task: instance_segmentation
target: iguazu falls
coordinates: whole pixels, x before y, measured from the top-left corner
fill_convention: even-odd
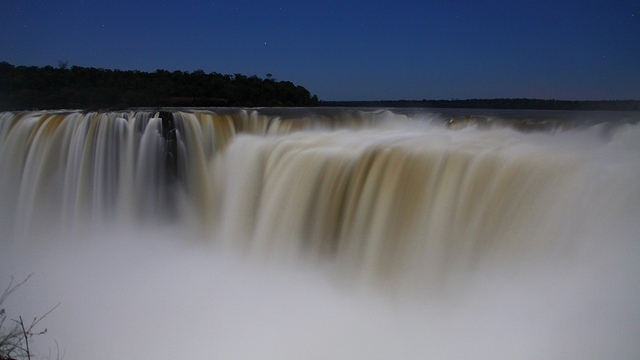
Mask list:
[[[48,333],[31,338],[32,352],[42,358],[95,359],[639,359],[640,351],[640,113],[632,111],[578,111],[364,108],[228,108],[143,108],[119,111],[37,110],[0,112],[0,287],[30,277],[3,305],[9,318],[47,316],[40,324]]]

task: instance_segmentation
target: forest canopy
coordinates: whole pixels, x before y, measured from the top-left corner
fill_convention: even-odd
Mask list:
[[[15,66],[6,62],[0,62],[0,111],[43,109],[60,109],[109,110],[142,107],[213,107],[217,106],[240,107],[299,107],[322,106],[326,107],[457,108],[498,109],[579,110],[615,110],[640,111],[640,100],[569,101],[565,100],[513,98],[450,100],[390,100],[368,101],[320,101],[306,89],[289,81],[279,81],[269,74],[264,78],[240,74],[226,75],[214,72],[206,73],[201,69],[191,72],[159,70],[152,72],[114,70],[89,67],[70,66],[65,62],[60,62],[57,67]]]
[[[47,66],[41,67],[15,66],[6,62],[0,62],[0,110],[57,109],[121,109],[133,107],[208,106],[315,106],[319,103],[316,95],[311,96],[308,90],[289,81],[278,81],[269,74],[264,78],[239,74],[225,75],[214,72],[206,74],[202,69],[191,72],[159,70],[153,72],[146,72],[131,70],[126,71],[74,66],[68,67],[66,62],[61,62],[58,67]]]

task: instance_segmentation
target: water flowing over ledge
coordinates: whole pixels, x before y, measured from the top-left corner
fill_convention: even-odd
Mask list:
[[[482,277],[497,273],[510,285],[505,269],[528,279],[530,267],[547,266],[554,269],[569,261],[573,266],[557,276],[577,276],[577,284],[596,273],[629,289],[638,284],[638,248],[640,208],[640,129],[636,112],[613,119],[611,114],[541,112],[447,113],[417,110],[251,109],[138,111],[91,113],[69,111],[0,113],[0,189],[2,245],[7,251],[2,259],[13,263],[24,245],[29,251],[44,242],[49,249],[59,236],[77,247],[108,235],[127,238],[145,228],[172,234],[170,242],[209,245],[267,259],[312,259],[318,266],[326,261],[339,269],[339,276],[352,276],[389,284],[399,293],[437,293],[441,287],[466,287],[470,276]],[[627,345],[623,336],[606,340],[628,354],[637,354],[637,346]],[[629,304],[640,298],[636,290],[621,296],[621,312],[633,311]],[[576,350],[573,341],[569,347],[554,343],[553,349],[562,355]],[[603,330],[616,328],[615,320],[602,321]],[[628,274],[605,265],[618,261]],[[603,335],[597,333],[575,338],[575,342]],[[638,328],[625,322],[619,329],[626,331]],[[629,314],[637,320],[637,311]]]

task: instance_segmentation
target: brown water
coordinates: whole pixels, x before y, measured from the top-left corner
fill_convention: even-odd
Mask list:
[[[0,198],[2,205],[0,272],[6,279],[36,274],[7,304],[7,311],[32,317],[62,303],[45,321],[50,333],[36,340],[39,352],[55,351],[54,338],[66,353],[65,358],[85,358],[376,359],[400,358],[495,359],[636,358],[640,353],[635,336],[640,329],[640,180],[640,131],[635,113],[469,112],[465,111],[342,109],[228,109],[215,113],[207,110],[141,111],[110,113],[44,112],[2,114],[0,125]]]

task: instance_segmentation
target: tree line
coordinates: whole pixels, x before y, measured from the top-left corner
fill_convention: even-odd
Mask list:
[[[123,71],[89,67],[70,66],[65,62],[60,62],[57,67],[15,66],[6,62],[0,62],[0,110],[59,109],[122,109],[136,107],[207,107],[222,106],[263,107],[296,106],[371,107],[395,107],[505,109],[560,110],[607,110],[640,111],[640,100],[574,101],[520,98],[428,100],[334,101],[320,101],[306,89],[289,81],[279,81],[269,74],[264,78],[240,74],[226,75],[214,72],[206,73],[201,69],[191,72],[159,70],[148,72],[133,70]]]
[[[617,111],[640,111],[640,100],[619,100],[573,101],[549,99],[505,98],[495,98],[497,99],[435,100],[394,100],[372,101],[320,101],[319,106],[338,107],[385,107],[408,108],[458,108],[491,109],[536,110],[566,110]]]
[[[69,67],[66,62],[62,62],[56,67],[15,66],[6,62],[0,62],[0,110],[57,109],[123,109],[133,107],[172,107],[245,106],[249,107],[264,106],[317,106],[318,100],[316,95],[312,96],[308,90],[289,81],[279,81],[268,74],[266,78],[241,74],[225,75],[214,72],[206,73],[201,69],[191,72],[159,70],[148,72],[132,70],[124,71],[99,68],[74,66]]]

